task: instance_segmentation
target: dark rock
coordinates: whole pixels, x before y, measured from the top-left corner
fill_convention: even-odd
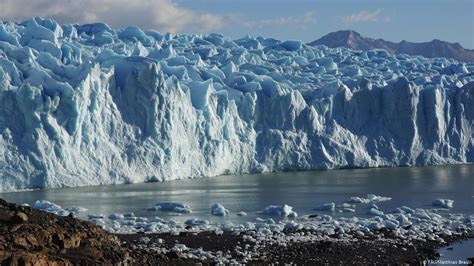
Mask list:
[[[21,212],[17,212],[12,216],[11,221],[12,223],[17,224],[26,223],[28,221],[28,217],[25,213]]]

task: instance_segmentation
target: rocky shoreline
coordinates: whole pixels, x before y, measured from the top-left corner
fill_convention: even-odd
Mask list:
[[[400,264],[404,263],[420,264],[427,260],[436,260],[439,256],[437,248],[468,238],[467,233],[444,237],[445,243],[434,241],[410,241],[397,239],[387,230],[381,230],[373,236],[355,236],[349,239],[341,238],[338,234],[320,241],[295,242],[294,244],[283,244],[276,241],[268,241],[268,244],[257,244],[247,240],[244,234],[205,232],[182,232],[177,235],[168,233],[138,234],[113,234],[91,223],[77,219],[72,215],[64,217],[0,200],[0,261],[2,265],[19,265],[32,264],[41,265],[60,264],[64,265],[81,264],[120,264],[127,265],[139,263],[145,265],[170,264],[192,264],[196,263],[215,264],[214,258],[218,257],[227,261],[251,264],[286,263],[309,264]],[[313,232],[302,230],[286,231],[287,236],[296,235],[300,236],[311,235]]]

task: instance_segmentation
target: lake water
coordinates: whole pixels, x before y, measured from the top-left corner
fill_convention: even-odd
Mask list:
[[[260,216],[256,213],[269,205],[289,204],[299,215],[317,213],[314,208],[325,203],[341,204],[355,196],[365,197],[369,193],[393,198],[391,201],[377,203],[381,210],[388,212],[404,205],[414,208],[431,208],[431,202],[436,198],[447,198],[455,201],[451,212],[474,214],[474,165],[453,165],[449,166],[359,169],[258,174],[236,176],[232,175],[218,177],[155,183],[120,185],[77,188],[51,189],[24,192],[0,193],[0,197],[11,202],[31,204],[40,199],[51,201],[64,207],[79,206],[87,208],[93,213],[100,213],[104,214],[134,212],[137,216],[170,218],[180,221],[196,217],[204,218],[214,222],[223,222],[227,220],[237,223],[255,219]],[[192,213],[179,216],[170,213],[145,210],[157,203],[169,201],[185,203],[191,207]],[[218,201],[232,212],[228,217],[210,216],[210,206]],[[358,206],[355,213],[334,213],[335,216],[366,216],[367,209]],[[474,256],[474,251],[467,250],[456,256]],[[248,212],[248,216],[240,217],[235,214],[240,211]],[[445,254],[455,254],[451,251]]]

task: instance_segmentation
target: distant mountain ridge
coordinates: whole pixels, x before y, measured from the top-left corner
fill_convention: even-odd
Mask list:
[[[340,30],[342,31],[333,32],[326,35],[319,39],[308,44],[312,46],[321,45],[325,45],[332,48],[339,47],[344,47],[362,50],[381,49],[385,49],[391,53],[398,54],[419,55],[430,58],[441,57],[452,58],[461,61],[470,62],[474,62],[474,50],[464,48],[458,43],[451,43],[435,39],[429,42],[418,43],[403,41],[396,43],[380,39],[374,39],[366,37],[355,31],[349,30]]]

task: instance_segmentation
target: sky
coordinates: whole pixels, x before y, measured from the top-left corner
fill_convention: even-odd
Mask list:
[[[278,38],[282,40],[299,39],[307,42],[317,39],[330,32],[345,29],[355,30],[366,36],[398,42],[403,40],[417,42],[429,41],[436,39],[459,43],[467,48],[474,49],[474,0],[292,0],[99,0],[0,0],[0,20],[22,21],[34,16],[56,19],[59,23],[83,23],[104,22],[115,28],[130,26],[139,26],[145,29],[153,29],[161,32],[184,33],[202,33],[217,32],[233,38],[238,38],[248,35]]]

